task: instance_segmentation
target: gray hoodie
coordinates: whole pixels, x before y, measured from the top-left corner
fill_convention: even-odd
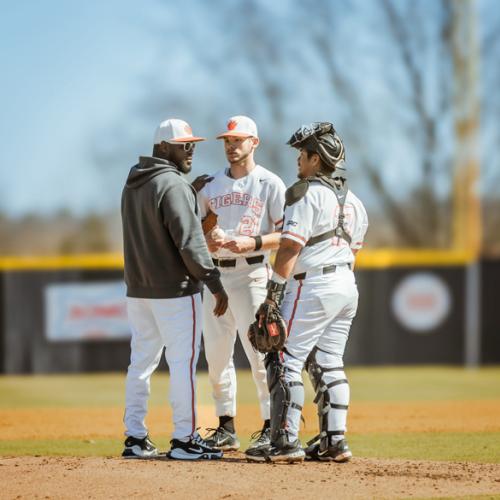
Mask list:
[[[127,287],[127,296],[142,298],[171,298],[192,295],[201,291],[202,280],[213,294],[222,290],[219,271],[213,264],[203,234],[194,189],[183,177],[174,164],[166,160],[152,157],[140,157],[138,164],[131,169],[125,186],[123,190],[121,207],[123,230],[125,269],[125,280]]]

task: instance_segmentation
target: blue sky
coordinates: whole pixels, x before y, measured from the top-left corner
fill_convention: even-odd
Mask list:
[[[5,2],[0,19],[0,58],[3,69],[0,81],[1,108],[0,135],[0,209],[12,215],[19,215],[29,211],[50,212],[64,206],[81,213],[99,205],[99,197],[94,192],[104,189],[98,174],[92,166],[87,144],[92,131],[106,127],[137,92],[140,82],[139,77],[151,64],[154,53],[154,43],[146,28],[150,16],[154,16],[155,4],[148,0],[140,2],[117,0],[80,2],[57,0],[42,2]]]
[[[255,118],[262,133],[262,142],[271,140],[274,132],[268,105],[259,95],[259,74],[237,55],[244,49],[247,57],[255,47],[239,46],[240,31],[245,25],[243,3],[234,2],[236,18],[227,13],[212,9],[210,3],[199,0],[185,0],[181,5],[165,0],[115,0],[79,2],[66,0],[3,2],[0,20],[1,107],[0,120],[0,211],[14,217],[30,213],[48,214],[65,207],[77,213],[118,209],[120,192],[128,169],[139,154],[149,154],[155,125],[179,109],[197,133],[211,137],[220,131],[229,115],[246,113]],[[401,112],[401,103],[391,98],[393,90],[385,77],[392,69],[387,43],[378,27],[374,3],[367,0],[345,0],[341,5],[352,5],[349,13],[345,10],[336,28],[341,40],[349,40],[349,46],[340,47],[339,56],[346,68],[357,74],[359,102],[367,112],[365,122],[358,125],[372,131],[364,136],[362,147],[384,161],[384,178],[404,194],[400,180],[403,171],[407,189],[419,174],[418,165],[409,148],[414,147],[401,133],[401,124],[390,117]],[[275,37],[280,44],[282,35],[297,52],[297,57],[282,61],[276,72],[286,96],[285,122],[288,135],[304,121],[328,119],[345,126],[351,113],[333,93],[318,52],[301,53],[304,34],[314,26],[299,16],[293,26],[305,29],[302,34],[291,31],[289,19],[297,15],[293,0],[273,3],[255,0],[276,23],[270,27],[260,23],[261,36]],[[224,164],[222,149],[216,141],[209,141],[198,148],[194,163],[194,174],[214,171]],[[294,179],[295,153],[284,146],[280,153],[287,168],[282,175],[287,184]],[[369,202],[372,189],[360,182],[359,174],[354,184],[356,192]],[[212,68],[197,56],[202,50],[205,55],[216,54],[217,68]],[[492,10],[493,0],[481,0],[480,5],[488,15]],[[421,0],[420,5],[430,13],[433,0]],[[348,149],[348,161],[356,158],[357,146]],[[273,138],[281,145],[288,137]],[[225,98],[234,88],[236,93],[230,100]],[[213,26],[214,15],[221,24]]]
[[[186,115],[178,116],[190,121],[196,131],[196,116],[207,112],[216,113],[218,121],[211,130],[197,132],[209,136],[223,127],[228,116],[241,113],[241,109],[230,107],[219,112],[210,108],[210,91],[223,91],[227,81],[209,82],[200,68],[189,56],[188,40],[195,39],[194,46],[207,43],[215,47],[224,43],[215,38],[204,39],[204,19],[199,14],[199,2],[188,0],[180,6],[171,2],[120,0],[78,2],[59,0],[41,2],[11,2],[3,6],[0,21],[0,59],[4,71],[0,83],[1,106],[0,137],[0,211],[14,217],[30,213],[50,214],[64,207],[78,214],[118,209],[122,184],[128,170],[140,154],[150,154],[153,132],[158,122],[169,116],[170,111],[159,105],[148,123],[141,122],[142,109],[138,109],[150,88],[165,88],[167,92],[184,93],[188,100],[196,93],[201,102]],[[223,161],[222,147],[213,141],[200,147],[194,163],[194,175],[217,169],[212,164],[214,157]],[[122,142],[128,154],[132,143],[136,146],[133,153],[120,156],[123,173],[113,170],[110,176],[98,170],[103,167],[94,154],[112,150],[114,164]],[[155,64],[162,65],[163,70],[155,80]],[[292,160],[295,153],[286,151]],[[207,100],[199,95],[206,92]]]

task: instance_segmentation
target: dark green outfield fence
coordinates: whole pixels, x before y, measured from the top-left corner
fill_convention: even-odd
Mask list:
[[[500,362],[500,308],[496,290],[500,277],[500,260],[473,261],[466,255],[453,252],[421,251],[365,251],[360,254],[355,272],[360,292],[359,311],[352,327],[345,363],[352,365],[409,364],[449,364],[475,366]],[[93,255],[87,256],[0,260],[0,374],[106,371],[125,371],[129,357],[129,336],[124,300],[121,257],[116,255]],[[242,348],[237,344],[235,356],[237,368],[248,367]],[[207,368],[203,353],[200,357],[199,369]]]

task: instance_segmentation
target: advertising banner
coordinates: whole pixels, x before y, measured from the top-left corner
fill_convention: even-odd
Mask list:
[[[45,334],[47,339],[52,342],[71,341],[122,340],[130,337],[130,333],[127,318],[125,294],[125,284],[119,280],[109,282],[77,283],[53,283],[46,286],[44,291],[45,311]]]

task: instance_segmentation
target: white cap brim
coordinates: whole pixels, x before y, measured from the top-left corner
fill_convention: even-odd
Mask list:
[[[234,131],[227,131],[217,136],[216,139],[221,139],[227,137],[236,137],[241,138],[256,137],[252,135],[247,133]]]
[[[207,139],[202,137],[191,136],[189,137],[183,137],[172,139],[164,142],[174,143],[178,142],[180,143],[193,142],[199,142],[204,141]]]

